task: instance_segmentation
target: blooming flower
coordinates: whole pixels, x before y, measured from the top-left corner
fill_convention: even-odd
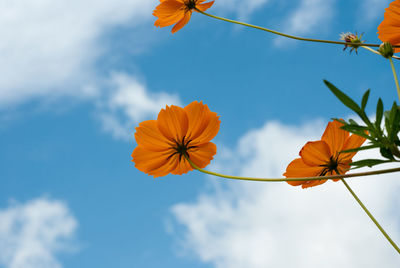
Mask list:
[[[393,45],[400,45],[400,0],[394,0],[385,11],[384,15],[384,19],[378,27],[378,38],[383,42],[388,42]],[[400,52],[400,48],[395,48],[395,53]]]
[[[194,169],[187,160],[188,157],[195,165],[201,168],[205,167],[209,164],[216,152],[216,147],[214,143],[210,142],[216,135],[219,130],[220,120],[216,113],[209,110],[208,106],[200,102],[195,101],[183,108],[174,105],[168,106],[159,112],[157,120],[150,120],[140,123],[136,130],[135,137],[137,145],[132,154],[133,160],[137,169],[155,177],[159,177],[164,176],[170,173],[180,175]]]
[[[214,1],[203,3],[207,0],[160,0],[160,4],[157,6],[153,12],[154,16],[158,17],[154,25],[158,27],[162,27],[169,26],[175,24],[172,29],[172,33],[176,32],[186,25],[189,21],[191,17],[192,11],[197,9],[201,11],[205,11],[213,5]]]
[[[340,174],[344,174],[349,170],[352,159],[356,152],[342,153],[340,152],[346,150],[360,147],[364,143],[365,139],[357,135],[351,135],[346,131],[340,128],[344,124],[337,121],[333,121],[328,123],[326,130],[319,141],[309,142],[302,148],[299,154],[301,157],[294,160],[288,165],[286,171],[283,175],[288,178],[295,177],[313,177]],[[302,188],[311,187],[325,183],[327,181],[322,179],[323,180],[299,181],[288,181],[288,183],[294,186],[302,185]],[[338,181],[339,179],[333,180]]]

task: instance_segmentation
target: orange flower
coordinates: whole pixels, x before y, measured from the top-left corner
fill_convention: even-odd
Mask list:
[[[357,135],[351,135],[346,131],[339,128],[344,125],[338,121],[328,122],[328,125],[320,141],[309,142],[302,148],[299,154],[301,158],[294,159],[287,167],[286,171],[283,175],[288,178],[297,177],[310,177],[331,175],[338,174],[344,174],[349,170],[352,159],[356,152],[346,153],[339,153],[342,151],[359,147],[364,143],[365,139]],[[302,185],[302,188],[310,187],[322,184],[326,182],[326,180],[314,180],[310,181],[288,181],[289,185],[297,186]],[[338,181],[339,179],[333,180]]]
[[[214,1],[202,3],[207,0],[160,0],[160,4],[156,7],[152,14],[158,18],[154,25],[158,27],[162,27],[169,26],[175,24],[172,29],[172,33],[176,32],[185,26],[189,21],[191,17],[192,11],[197,9],[203,11],[205,11],[213,5]]]
[[[400,45],[400,0],[394,0],[389,6],[386,10],[384,14],[384,19],[378,27],[378,38],[383,42],[389,42],[392,46]],[[400,48],[394,48],[394,53],[400,52]]]
[[[157,120],[150,120],[142,122],[136,129],[135,138],[138,145],[132,153],[133,161],[139,170],[155,177],[159,177],[164,176],[170,173],[180,175],[193,169],[186,157],[199,167],[203,168],[207,166],[213,158],[216,153],[216,147],[214,143],[210,142],[216,135],[219,130],[220,120],[216,113],[209,110],[208,106],[200,102],[195,101],[183,108],[174,105],[168,106],[159,112]]]

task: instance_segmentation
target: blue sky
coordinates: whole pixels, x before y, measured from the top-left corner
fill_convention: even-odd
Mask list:
[[[365,50],[350,54],[339,46],[304,43],[278,38],[270,34],[233,25],[195,14],[187,26],[172,36],[169,28],[155,28],[152,11],[159,1],[135,0],[97,1],[91,0],[55,1],[45,0],[35,3],[26,0],[8,1],[0,8],[0,32],[3,40],[0,45],[0,180],[0,267],[97,267],[197,267],[201,268],[284,267],[354,267],[396,267],[400,260],[340,184],[331,183],[306,191],[283,184],[266,185],[223,181],[194,172],[184,175],[155,179],[136,170],[130,156],[135,146],[134,129],[140,121],[154,119],[161,108],[171,104],[184,105],[200,99],[221,116],[221,129],[214,141],[218,147],[218,153],[209,168],[239,175],[280,176],[307,140],[319,139],[329,118],[350,116],[349,112],[325,87],[322,80],[327,79],[358,100],[367,88],[371,88],[370,114],[378,97],[388,106],[397,98],[389,62]],[[390,1],[286,0],[218,0],[208,12],[299,35],[336,40],[342,32],[359,31],[370,44],[378,42],[376,30]],[[400,216],[398,212],[400,183],[391,176],[355,180],[353,185],[396,241],[400,241]]]

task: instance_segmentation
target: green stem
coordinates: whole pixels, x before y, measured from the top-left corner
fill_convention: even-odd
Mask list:
[[[365,49],[369,50],[369,51],[381,56],[383,55],[378,51],[373,49],[369,48],[371,47],[362,46],[364,45],[360,46],[361,47]],[[400,57],[396,56],[392,56],[392,58],[396,59],[400,59]]]
[[[376,50],[372,49],[369,47],[362,45],[364,46],[359,46],[365,49],[369,50],[369,51],[381,56],[382,56],[382,54]]]
[[[344,42],[327,40],[318,39],[306,38],[290,35],[280,32],[266,28],[246,23],[229,19],[213,15],[202,11],[196,8],[195,9],[196,11],[204,15],[220,20],[249,27],[264,31],[292,39],[304,41],[315,42],[333,44],[347,45],[351,45],[353,43],[348,42]],[[363,43],[362,46],[371,47],[378,47],[381,45],[375,44],[369,44]],[[398,46],[393,46],[396,47]]]
[[[234,176],[222,174],[210,171],[205,170],[199,167],[195,164],[187,157],[186,158],[191,166],[195,169],[201,172],[206,174],[224,178],[238,180],[252,181],[269,182],[273,182],[296,181],[300,181],[323,180],[327,180],[347,178],[365,176],[375,175],[396,172],[400,172],[400,168],[396,168],[365,172],[353,173],[349,174],[337,175],[324,176],[308,177],[286,178],[260,178],[248,177]]]
[[[389,59],[391,66],[393,74],[395,81],[397,91],[399,99],[400,101],[400,88],[398,79],[395,68],[393,62],[392,58],[389,58]]]
[[[350,187],[344,179],[342,179],[342,181],[348,190],[352,195],[365,212],[378,228],[385,237],[397,252],[400,254],[400,249],[385,231],[370,212],[365,206],[362,202]]]

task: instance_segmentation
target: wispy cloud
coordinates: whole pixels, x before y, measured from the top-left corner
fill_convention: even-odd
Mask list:
[[[218,0],[215,4],[215,9],[220,11],[223,12],[231,12],[236,13],[238,18],[241,20],[247,20],[252,14],[254,12],[270,2],[270,0]]]
[[[107,84],[109,85],[110,89],[105,96],[103,96],[99,102],[99,108],[100,112],[99,116],[104,130],[112,133],[115,138],[126,140],[132,139],[134,131],[134,126],[141,121],[147,119],[154,119],[160,110],[167,105],[180,105],[181,103],[178,96],[161,92],[159,93],[153,93],[148,90],[145,84],[139,81],[136,77],[123,73],[114,73]]]
[[[55,2],[51,0],[34,1],[22,0],[18,1],[6,1],[0,4],[0,34],[2,41],[0,45],[0,106],[3,104],[18,103],[32,98],[59,95],[91,96],[94,92],[89,92],[82,86],[95,72],[93,65],[103,50],[102,43],[98,41],[99,37],[113,26],[129,23],[130,26],[140,25],[147,22],[151,19],[151,9],[156,1],[128,0],[105,1],[87,0],[62,0]]]
[[[217,268],[305,267],[344,267],[395,267],[398,263],[398,256],[340,182],[328,182],[321,186],[305,190],[282,183],[273,184],[232,182],[224,190],[218,183],[214,192],[202,192],[195,202],[177,204],[171,209],[182,229],[176,229],[176,234],[183,239],[183,248],[197,256],[201,261],[210,263]],[[238,146],[225,160],[219,163],[220,167],[230,167],[235,174],[267,177],[272,176],[281,176],[287,165],[297,154],[306,141],[319,138],[325,125],[317,122],[312,126],[291,127],[277,123],[266,123],[263,128],[251,131],[239,140]],[[398,192],[400,181],[387,174],[386,177],[347,180],[366,203],[396,241],[400,240],[400,215],[395,211],[400,203]]]
[[[60,201],[43,198],[39,198],[28,202],[24,204],[14,204],[4,209],[0,210],[0,266],[10,268],[58,268],[62,266],[54,254],[62,251],[74,249],[74,246],[72,242],[77,228],[77,221],[68,209],[67,205]]]
[[[288,15],[284,20],[282,31],[286,33],[295,34],[301,35],[311,33],[315,34],[321,31],[325,25],[325,28],[334,16],[335,9],[334,6],[336,0],[301,0],[299,5],[292,11]],[[276,44],[280,44],[283,40],[280,36],[276,40]]]

